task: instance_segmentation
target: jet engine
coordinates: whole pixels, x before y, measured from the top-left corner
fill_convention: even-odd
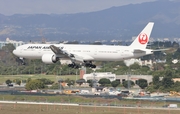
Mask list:
[[[46,63],[47,64],[51,64],[56,63],[59,59],[55,56],[57,55],[51,54],[44,54],[42,57],[42,62]]]

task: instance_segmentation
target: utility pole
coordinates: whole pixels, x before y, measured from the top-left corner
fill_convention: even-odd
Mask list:
[[[96,88],[96,80],[95,75],[96,77],[95,70],[93,73],[93,87]]]
[[[129,91],[131,87],[131,83],[130,79],[131,75],[130,71],[130,67],[129,66],[129,71],[127,77],[128,75],[128,89]]]

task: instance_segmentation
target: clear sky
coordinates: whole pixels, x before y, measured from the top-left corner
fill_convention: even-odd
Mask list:
[[[81,12],[89,12],[101,10],[109,8],[115,6],[120,6],[130,4],[135,4],[144,2],[157,1],[155,0],[0,0],[0,14],[8,15],[17,14],[52,14],[50,13],[59,14],[80,13]]]

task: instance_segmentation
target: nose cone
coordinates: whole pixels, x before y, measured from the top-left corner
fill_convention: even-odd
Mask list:
[[[17,49],[13,50],[13,54],[17,56],[17,50],[15,50]]]
[[[22,52],[22,46],[18,46],[17,48],[16,46],[16,50],[15,48],[12,53],[17,56],[20,57],[22,56],[21,50]]]

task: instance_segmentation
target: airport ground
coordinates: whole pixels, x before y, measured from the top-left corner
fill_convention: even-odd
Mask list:
[[[80,96],[72,95],[55,95],[51,96],[51,95],[47,96],[35,95],[16,95],[0,94],[0,101],[12,101],[19,102],[17,101],[28,102],[37,102],[37,103],[41,102],[43,104],[29,104],[7,103],[0,103],[0,114],[36,114],[34,113],[43,114],[47,114],[51,113],[58,114],[56,113],[66,114],[78,113],[87,114],[119,114],[179,114],[180,109],[178,108],[167,108],[168,104],[177,104],[179,108],[180,106],[180,102],[174,102],[159,100],[154,101],[142,100],[121,100],[114,98],[108,99],[101,97],[95,97],[88,98]],[[50,79],[54,81],[56,81],[60,78],[64,79],[68,78],[73,79],[79,79],[79,77],[75,75],[76,76],[70,76],[42,75],[19,75],[15,76],[0,76],[0,82],[1,84],[5,82],[5,80],[9,79],[13,80],[18,78],[22,79],[26,79],[30,77],[33,79],[41,78],[45,78]],[[59,105],[53,104],[49,105],[45,103],[74,103],[78,104],[78,106],[64,105]]]
[[[62,113],[60,114],[76,114],[80,113],[85,114],[134,114],[179,114],[180,109],[178,108],[168,108],[167,105],[170,104],[175,103],[179,106],[180,106],[180,102],[170,102],[162,101],[134,100],[128,100],[110,99],[100,98],[98,97],[88,98],[80,96],[70,95],[66,95],[62,96],[58,95],[54,96],[48,96],[28,95],[0,95],[0,114],[37,114],[35,113],[42,114],[47,114],[51,113],[56,114]],[[8,102],[11,101],[13,102]]]
[[[25,104],[9,103],[5,104],[3,103],[1,104],[0,105],[0,114],[51,114],[49,113],[58,114],[179,114],[179,109],[165,109],[161,108],[159,109],[155,108],[151,108],[131,107],[122,107],[100,106],[86,106],[78,105],[80,106],[62,105],[57,105],[39,104]]]

